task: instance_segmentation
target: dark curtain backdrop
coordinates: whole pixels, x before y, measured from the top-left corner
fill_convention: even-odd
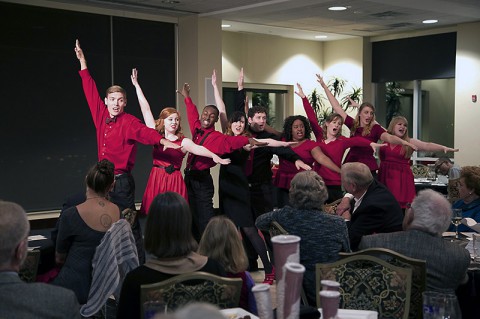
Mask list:
[[[156,116],[164,106],[175,106],[175,33],[173,24],[140,20],[13,4],[0,3],[0,95],[2,102],[0,121],[1,138],[3,146],[0,152],[0,199],[14,201],[20,204],[28,211],[59,209],[68,195],[85,190],[84,177],[88,168],[97,161],[95,130],[78,75],[79,63],[74,53],[75,38],[79,39],[86,56],[89,70],[96,81],[101,96],[105,97],[105,90],[113,83],[123,86],[127,90],[128,100],[126,111],[142,119],[135,92],[130,80],[131,68],[139,69],[139,80]],[[136,199],[140,202],[152,164],[151,147],[139,145],[136,165],[133,172],[137,186]]]

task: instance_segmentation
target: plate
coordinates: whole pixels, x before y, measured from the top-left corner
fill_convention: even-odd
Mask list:
[[[256,316],[241,308],[227,308],[229,309],[225,309],[221,310],[222,314],[228,319],[241,319],[248,315],[252,319],[258,319],[260,318]]]
[[[340,319],[377,319],[379,314],[375,311],[362,310],[346,309],[338,309],[337,318]],[[321,318],[323,318],[322,308],[319,308],[319,310],[322,314]]]

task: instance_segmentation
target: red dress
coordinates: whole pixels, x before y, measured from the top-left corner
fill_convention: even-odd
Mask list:
[[[379,155],[380,153],[380,166],[378,172],[378,180],[386,186],[395,197],[402,208],[406,208],[407,204],[412,202],[416,194],[414,182],[414,177],[410,165],[410,159],[404,157],[402,145],[392,145],[386,142],[387,146],[380,148]]]
[[[280,158],[279,167],[275,176],[273,183],[276,186],[288,190],[290,187],[290,183],[293,178],[296,174],[303,170],[297,170],[295,163],[282,158]],[[291,148],[300,158],[305,164],[312,166],[315,160],[311,154],[312,149],[318,146],[314,141],[310,140],[306,140],[299,145]]]
[[[168,192],[169,191],[178,193],[188,201],[186,186],[180,170],[185,154],[179,149],[172,149],[170,148],[164,151],[162,146],[154,146],[153,153],[153,164],[143,197],[140,212],[143,214],[147,214],[150,206],[154,198],[160,193]],[[178,139],[175,144],[181,145],[182,139]],[[168,168],[170,165],[174,165],[172,167]]]

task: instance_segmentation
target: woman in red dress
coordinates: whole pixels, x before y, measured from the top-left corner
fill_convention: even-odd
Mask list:
[[[385,143],[386,147],[381,148],[379,153],[380,157],[380,166],[378,172],[378,180],[386,186],[390,190],[397,200],[404,210],[408,204],[412,202],[416,194],[414,182],[414,177],[410,165],[410,159],[413,152],[412,148],[408,146],[396,145]],[[402,116],[396,116],[391,121],[388,127],[387,132],[400,138],[416,146],[419,151],[427,151],[431,152],[442,151],[445,153],[449,152],[457,152],[458,150],[434,143],[425,142],[417,139],[410,138],[408,135],[408,122],[406,118]]]
[[[166,149],[156,144],[153,150],[153,164],[143,197],[140,213],[147,214],[151,203],[157,194],[170,191],[178,193],[187,200],[187,190],[180,170],[182,163],[187,151],[200,156],[204,156],[212,158],[217,163],[224,164],[229,164],[230,160],[221,158],[204,147],[196,144],[189,139],[184,137],[182,132],[180,123],[181,119],[179,112],[174,108],[169,107],[165,108],[161,111],[158,119],[154,120],[149,104],[138,82],[138,72],[133,68],[131,78],[132,82],[136,89],[137,95],[144,119],[145,123],[148,127],[156,129],[165,138],[174,143],[181,146],[181,148],[175,149],[170,148]]]

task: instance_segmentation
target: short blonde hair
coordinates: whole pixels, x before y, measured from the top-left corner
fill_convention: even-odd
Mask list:
[[[308,210],[312,209],[317,210],[322,210],[324,202],[328,199],[328,192],[325,184],[323,180],[315,171],[311,170],[312,171],[303,171],[296,174],[292,180],[289,192],[290,205],[295,208]]]

